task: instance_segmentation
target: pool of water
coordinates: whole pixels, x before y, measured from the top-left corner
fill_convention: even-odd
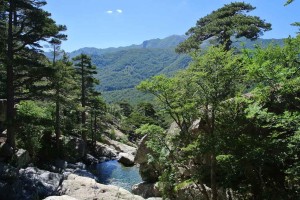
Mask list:
[[[133,185],[143,181],[142,180],[141,177],[139,173],[139,168],[136,166],[130,167],[126,167],[124,166],[116,160],[110,160],[112,161],[103,162],[98,164],[97,167],[97,173],[98,181],[103,184],[108,184],[118,186],[123,188],[129,191],[131,191],[132,184]]]

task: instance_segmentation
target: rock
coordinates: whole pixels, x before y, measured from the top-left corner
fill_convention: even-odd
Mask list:
[[[10,165],[2,163],[0,163],[0,180],[2,180],[6,182],[11,182],[15,181],[18,177],[19,171],[18,169]]]
[[[153,183],[157,181],[160,174],[158,170],[159,168],[160,167],[153,165],[155,164],[149,164],[148,161],[147,155],[152,153],[151,149],[148,148],[146,144],[148,137],[146,134],[141,140],[138,147],[136,155],[134,159],[135,163],[141,164],[140,165],[139,171],[143,181],[151,182]]]
[[[137,151],[135,158],[135,162],[140,164],[145,163],[149,162],[148,161],[147,156],[147,154],[151,152],[151,150],[147,147],[146,143],[148,139],[148,135],[145,135],[141,140],[139,143]]]
[[[18,168],[22,168],[26,166],[30,163],[31,159],[29,155],[29,152],[28,151],[23,149],[19,149],[13,156],[13,161],[14,165]]]
[[[143,197],[145,198],[154,197],[161,197],[161,194],[157,185],[157,184],[153,183],[141,182],[143,183],[136,184],[132,186],[132,193]]]
[[[189,131],[193,133],[195,133],[199,132],[199,126],[201,121],[202,120],[199,119],[195,120],[189,128]]]
[[[111,158],[104,157],[99,157],[99,162],[103,162],[111,160],[109,159]]]
[[[33,167],[29,167],[25,169],[22,169],[19,171],[20,175],[20,181],[22,182],[23,188],[29,193],[33,193],[31,194],[37,193],[37,196],[42,197],[44,197],[56,194],[60,184],[62,182],[63,176],[60,174],[47,171],[38,169],[38,168]]]
[[[205,199],[204,195],[203,194],[195,184],[189,184],[184,187],[177,190],[176,193],[176,200],[186,199],[187,200],[201,199]],[[210,195],[211,197],[211,189],[209,187],[205,186],[203,187],[205,187],[209,197]],[[224,198],[219,198],[222,199]]]
[[[67,179],[62,182],[61,189],[61,194],[63,195],[67,195],[74,198],[81,200],[99,200],[103,199],[116,200],[142,200],[145,199],[139,196],[135,195],[134,195],[128,191],[122,188],[116,187],[118,186],[105,185],[97,183],[94,179],[79,176],[74,174],[70,174],[67,178]]]
[[[123,143],[113,140],[109,139],[108,137],[104,137],[104,143],[108,145],[112,148],[119,152],[128,153],[134,155],[136,155],[137,148],[133,147]]]
[[[157,182],[160,175],[159,171],[157,170],[156,169],[154,165],[153,164],[143,163],[144,164],[140,164],[139,171],[139,172],[141,176],[142,180],[148,182],[153,183]]]
[[[134,156],[132,154],[126,153],[120,153],[118,157],[120,158],[118,158],[118,162],[119,162],[126,166],[133,166],[134,164]]]
[[[71,173],[75,174],[79,176],[91,178],[97,180],[97,177],[95,176],[90,172],[86,170],[77,169]]]
[[[92,156],[93,155],[87,154],[84,158],[84,163],[88,165],[94,165],[100,162],[99,161],[99,160]]]
[[[174,136],[178,135],[180,133],[180,129],[176,122],[172,122],[167,132],[167,135]]]
[[[64,160],[63,160],[58,159],[54,161],[54,166],[56,167],[57,171],[61,172],[62,171],[66,169],[68,165],[68,163]]]
[[[112,159],[110,158],[115,158],[117,155],[117,151],[114,149],[105,144],[99,143],[101,142],[96,142],[94,153],[94,156],[99,157],[106,157]]]
[[[152,198],[147,198],[147,200],[163,200],[163,198],[159,197],[150,197]]]
[[[84,142],[81,138],[73,137],[66,137],[65,140],[67,141],[65,147],[67,150],[65,151],[69,153],[70,154],[66,155],[66,160],[69,162],[76,162],[82,159],[86,154],[87,149],[85,148],[87,147],[86,142]]]
[[[45,200],[78,200],[78,199],[65,195],[61,195],[63,196],[50,196],[44,199]]]
[[[86,165],[85,164],[81,162],[78,162],[74,164],[69,163],[67,164],[67,168],[72,169],[79,169],[83,170],[86,169]]]

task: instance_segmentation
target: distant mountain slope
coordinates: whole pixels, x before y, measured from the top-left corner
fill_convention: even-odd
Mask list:
[[[108,53],[115,53],[115,52],[128,50],[135,49],[158,49],[158,48],[162,49],[176,47],[178,44],[186,39],[186,36],[174,35],[161,39],[155,39],[147,40],[137,45],[132,45],[124,47],[120,47],[114,48],[114,47],[102,49],[98,49],[93,47],[87,47],[79,49],[70,53],[69,52],[70,57],[74,57],[82,53],[90,55],[102,55]]]
[[[109,53],[98,56],[99,55],[92,55],[92,59],[94,64],[98,67],[98,73],[97,77],[100,79],[101,83],[99,88],[103,91],[122,90],[120,89],[132,88],[134,87],[143,80],[158,74],[164,73],[167,74],[171,74],[179,70],[184,68],[189,64],[190,58],[185,55],[180,55],[175,53],[174,49],[130,49],[113,53]]]
[[[92,47],[84,47],[68,54],[71,58],[83,53],[91,56],[93,63],[98,67],[98,74],[97,76],[100,80],[99,90],[102,91],[103,95],[108,102],[127,101],[136,103],[141,100],[145,100],[150,98],[150,95],[146,96],[133,88],[143,80],[159,74],[164,74],[171,75],[178,71],[178,70],[186,68],[191,60],[190,56],[176,54],[174,50],[177,45],[186,39],[186,36],[173,35],[163,39],[155,39],[147,40],[137,45],[133,45],[125,47],[99,49]],[[274,44],[283,45],[283,39],[259,39],[255,41],[251,41],[241,37],[232,44],[238,48],[242,48],[242,43],[245,48],[254,48],[254,46],[258,44],[264,47],[273,42]],[[210,45],[210,41],[206,41],[202,44],[202,48],[205,48]],[[46,53],[49,58],[51,55]]]

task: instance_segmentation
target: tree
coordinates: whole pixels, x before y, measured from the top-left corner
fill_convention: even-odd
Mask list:
[[[57,148],[59,148],[59,141],[61,134],[61,127],[62,119],[61,117],[62,113],[61,113],[63,105],[70,104],[71,101],[75,99],[77,87],[78,86],[76,80],[75,71],[73,65],[73,64],[68,58],[66,54],[64,52],[62,59],[61,59],[57,61],[53,60],[53,75],[50,77],[51,83],[50,85],[53,91],[53,97],[52,97],[55,103],[55,129]]]
[[[40,8],[45,5],[45,1],[32,0],[28,1],[22,0],[8,0],[4,2],[7,9],[2,14],[6,16],[7,31],[6,38],[6,52],[5,65],[7,78],[6,79],[7,110],[7,143],[15,149],[15,133],[14,129],[15,123],[15,113],[14,109],[15,101],[15,74],[17,70],[16,68],[18,65],[17,58],[22,58],[24,60],[31,57],[31,55],[41,56],[41,47],[39,43],[40,41],[44,41],[58,34],[62,29],[62,27],[55,24],[55,21],[50,18],[50,14]]]
[[[97,74],[96,67],[92,65],[90,57],[84,54],[82,54],[72,59],[75,63],[75,70],[77,75],[79,76],[80,84],[81,89],[80,90],[81,95],[80,96],[82,109],[83,109],[81,113],[81,123],[83,128],[82,133],[82,137],[85,141],[86,139],[86,130],[87,132],[86,121],[87,118],[86,113],[86,108],[89,104],[89,102],[94,93],[96,92],[94,87],[99,81],[95,78],[94,77],[95,74]]]
[[[5,54],[5,47],[6,41],[5,43],[6,35],[6,17],[4,13],[5,7],[4,1],[2,0],[0,2],[0,32],[4,34],[1,34],[0,37],[0,75],[1,73],[0,82],[0,98],[4,98],[5,94],[5,84],[6,80],[5,79],[6,75],[6,71],[4,66]]]
[[[92,142],[93,146],[95,146],[97,137],[97,133],[101,132],[100,131],[101,121],[100,121],[102,116],[104,116],[106,109],[106,105],[103,99],[100,95],[97,94],[93,96],[90,101],[90,120],[91,132]]]
[[[150,92],[158,97],[167,112],[177,124],[180,130],[179,134],[172,139],[172,143],[178,150],[173,150],[169,153],[173,168],[176,168],[169,174],[177,174],[176,188],[180,188],[184,183],[193,182],[199,187],[205,197],[209,200],[208,193],[203,184],[211,185],[212,193],[211,199],[217,199],[217,191],[218,187],[217,178],[217,159],[219,142],[218,138],[222,136],[223,128],[231,124],[225,124],[220,114],[222,109],[227,106],[223,102],[233,97],[241,91],[240,83],[241,73],[241,60],[240,56],[234,55],[233,51],[224,51],[224,47],[211,47],[203,54],[193,54],[193,61],[187,70],[178,74],[173,78],[168,78],[161,76],[154,77],[151,80],[142,82],[139,86],[140,89]],[[190,128],[193,123],[196,119],[200,119],[200,133],[196,134]],[[189,177],[182,178],[178,171],[178,165],[190,173]],[[204,169],[209,170],[209,173],[206,172],[207,176],[204,176]],[[201,160],[205,160],[204,164]]]
[[[180,53],[187,53],[199,49],[202,42],[206,40],[214,40],[219,44],[223,45],[226,50],[230,50],[232,42],[232,37],[237,38],[244,37],[253,40],[257,39],[261,35],[263,31],[271,30],[271,24],[265,22],[258,17],[254,16],[246,15],[246,13],[251,11],[256,8],[252,6],[243,2],[235,2],[225,5],[225,6],[198,20],[195,27],[190,28],[186,34],[190,37],[185,41],[178,45],[176,51]]]

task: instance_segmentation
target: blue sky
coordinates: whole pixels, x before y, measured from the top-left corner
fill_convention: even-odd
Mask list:
[[[231,2],[230,0],[48,0],[48,5],[43,8],[53,14],[52,17],[58,24],[65,24],[68,28],[67,34],[69,40],[63,43],[62,48],[69,52],[84,47],[92,47],[101,48],[125,46],[133,44],[140,44],[145,40],[157,38],[163,38],[174,34],[183,35],[190,27],[194,26],[198,19]],[[244,0],[257,8],[249,14],[258,16],[263,19],[272,24],[272,30],[264,34],[263,38],[284,38],[290,35],[294,36],[297,28],[290,26],[291,22],[300,21],[300,0],[296,0],[292,5],[284,6],[285,0]]]

